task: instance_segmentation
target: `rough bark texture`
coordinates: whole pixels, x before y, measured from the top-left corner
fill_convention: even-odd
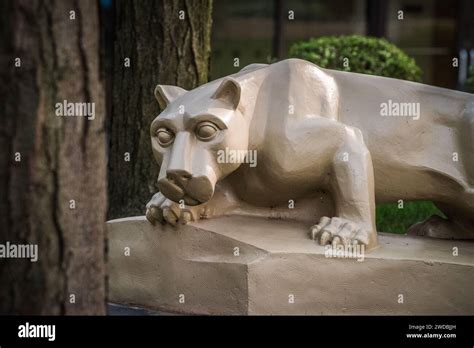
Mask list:
[[[0,314],[104,314],[106,287],[105,257],[106,176],[103,93],[99,73],[99,28],[97,2],[93,0],[63,0],[59,1],[3,0],[0,4],[0,54],[1,59],[0,80],[0,218],[0,243],[38,244],[39,262],[31,262],[27,259],[0,259]],[[55,115],[55,103],[70,102],[95,102],[95,120],[89,120],[85,117],[60,117]],[[15,69],[14,58],[21,57],[21,67]],[[16,152],[21,153],[21,162],[14,161]],[[75,11],[75,19],[70,19],[70,10]],[[71,200],[75,200],[75,209],[71,209]]]
[[[116,36],[114,64],[113,104],[110,128],[109,167],[109,218],[113,218],[144,214],[146,203],[157,190],[155,185],[158,173],[158,167],[155,162],[151,150],[149,128],[152,121],[159,113],[159,108],[153,93],[156,84],[176,85],[186,89],[191,89],[207,81],[209,67],[211,14],[212,0],[166,0],[162,1],[146,0],[118,0],[116,4]],[[130,67],[124,67],[126,57],[130,59]],[[126,161],[126,153],[130,154],[130,160]],[[184,19],[180,19],[180,15],[184,14]]]

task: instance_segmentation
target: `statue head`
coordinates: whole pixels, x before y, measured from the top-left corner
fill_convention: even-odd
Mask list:
[[[174,86],[158,85],[155,90],[155,96],[163,111],[154,120],[151,125],[152,150],[160,168],[158,180],[158,186],[161,193],[172,201],[179,202],[183,200],[185,204],[193,206],[204,203],[211,199],[217,182],[237,169],[241,163],[227,163],[218,159],[219,150],[247,151],[248,147],[249,126],[243,114],[243,107],[241,103],[241,86],[237,80],[227,77],[204,85],[190,91]]]

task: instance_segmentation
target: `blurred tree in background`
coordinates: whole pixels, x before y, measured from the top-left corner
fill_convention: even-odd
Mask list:
[[[157,84],[176,85],[189,90],[207,82],[209,69],[212,0],[197,0],[193,1],[177,0],[162,1],[148,0],[117,0],[116,5],[116,32],[113,79],[113,96],[111,120],[109,128],[110,139],[109,148],[109,218],[114,218],[144,214],[146,204],[157,189],[155,185],[158,174],[158,167],[153,158],[151,149],[149,128],[152,121],[160,111],[153,92]]]

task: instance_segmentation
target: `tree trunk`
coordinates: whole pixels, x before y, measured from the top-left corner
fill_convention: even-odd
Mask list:
[[[17,258],[0,259],[0,314],[105,314],[106,275],[105,270],[106,167],[104,125],[104,98],[99,73],[99,29],[97,0],[47,0],[42,1],[22,0],[5,0],[0,2],[0,16],[2,28],[0,32],[0,54],[2,66],[0,70],[0,205],[0,244],[36,244],[38,248],[38,262]],[[65,101],[75,103],[91,103],[95,108],[95,118],[57,116],[57,104]],[[21,59],[21,66],[15,67],[17,57]]]
[[[207,81],[209,67],[211,14],[212,0],[167,0],[163,1],[145,0],[138,1],[118,0],[116,4],[116,35],[113,92],[113,104],[110,129],[109,166],[109,218],[113,218],[144,214],[146,203],[157,190],[155,185],[159,168],[152,157],[149,128],[152,121],[160,111],[153,92],[157,84],[176,85],[189,90]]]

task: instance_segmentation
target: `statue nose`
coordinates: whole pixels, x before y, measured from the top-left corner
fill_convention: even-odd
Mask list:
[[[191,179],[192,175],[188,172],[184,170],[168,170],[167,173],[167,179],[172,182],[182,187],[184,187],[189,179]]]

